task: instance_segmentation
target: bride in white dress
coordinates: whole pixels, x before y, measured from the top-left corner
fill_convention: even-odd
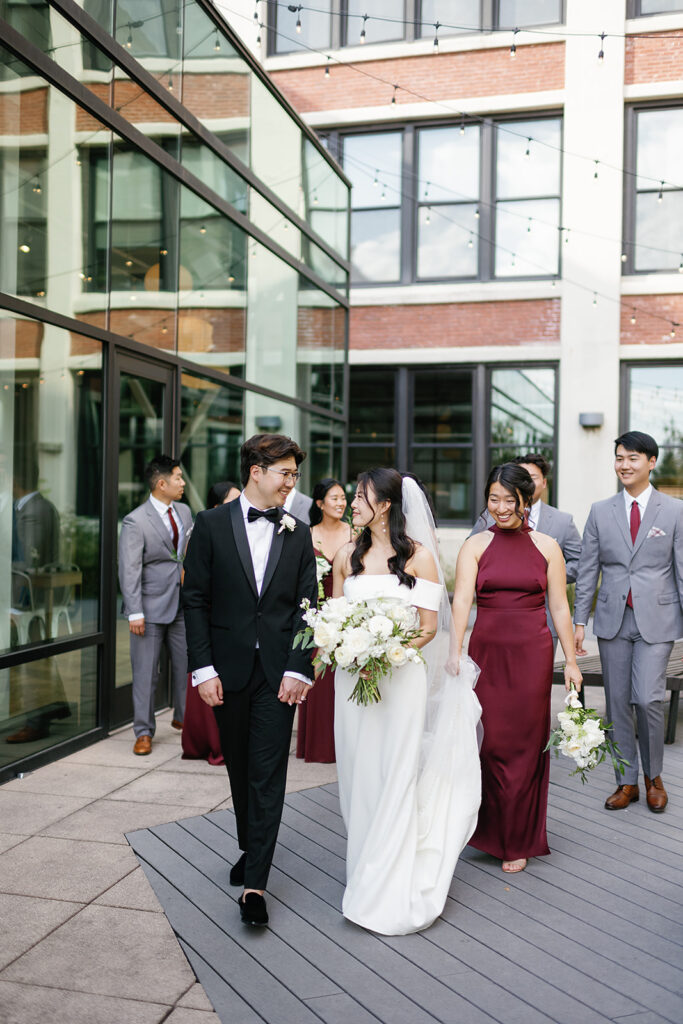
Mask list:
[[[465,657],[456,678],[447,674],[450,616],[448,598],[438,560],[434,523],[427,501],[415,481],[387,468],[361,473],[352,507],[354,525],[363,529],[357,540],[341,549],[334,561],[334,595],[358,601],[381,596],[403,601],[419,609],[422,634],[415,644],[423,649],[426,665],[408,663],[380,681],[381,702],[363,707],[349,700],[357,678],[341,668],[335,674],[335,737],[341,810],[347,831],[347,883],[342,905],[343,916],[367,929],[386,935],[406,934],[427,928],[442,913],[459,854],[475,828],[480,800],[480,771],[476,731],[481,711],[473,689],[479,670]]]

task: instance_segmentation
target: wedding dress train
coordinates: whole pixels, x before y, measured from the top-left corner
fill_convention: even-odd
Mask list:
[[[442,913],[459,854],[475,829],[481,793],[480,769],[476,732],[481,710],[473,689],[477,668],[465,657],[458,677],[444,676],[433,728],[425,733],[428,711],[427,670],[423,664],[406,664],[380,683],[381,702],[363,707],[348,700],[357,679],[339,668],[335,677],[335,736],[341,809],[347,832],[347,883],[342,906],[343,916],[367,929],[386,935],[406,934],[427,928]],[[443,585],[418,579],[413,590],[400,583],[395,574],[354,576],[345,580],[344,593],[350,601],[384,597],[437,611],[444,594]]]

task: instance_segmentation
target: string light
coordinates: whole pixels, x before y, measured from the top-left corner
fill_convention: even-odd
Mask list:
[[[169,91],[173,91],[173,82],[172,73],[173,72],[169,71],[168,85],[168,89]]]
[[[606,37],[606,33],[602,32],[600,35],[600,49],[598,55],[598,62],[603,63],[605,55],[604,52],[604,40]]]
[[[199,233],[203,235],[206,234],[207,228],[206,230],[206,226],[202,224],[199,229]]]
[[[594,164],[595,164],[594,175],[593,174],[594,179],[598,179],[598,175],[599,161],[595,159]]]
[[[528,219],[527,229],[527,233],[531,233],[532,222],[532,218],[530,216]]]
[[[460,130],[460,134],[462,137],[465,133],[465,122],[464,113],[462,113],[461,116]]]
[[[264,27],[263,23],[259,23],[258,28],[258,33],[256,39],[256,44],[258,47],[261,43],[261,31]]]
[[[31,250],[29,245],[25,243],[24,243],[19,246],[19,251],[20,251],[25,254],[29,254]]]
[[[399,86],[395,84],[393,87],[393,93],[391,101],[391,105],[396,105],[397,100],[396,99],[397,93]]]
[[[516,27],[513,32],[513,39],[510,48],[510,57],[514,59],[517,53],[516,40],[516,36],[520,29]]]
[[[671,324],[670,337],[673,339],[676,335],[675,327],[679,326],[677,322],[672,322]]]
[[[429,193],[429,189],[430,183],[431,182],[427,181],[425,186],[424,197],[427,198]]]
[[[437,20],[434,25],[435,31],[435,36],[433,45],[434,53],[437,54],[439,53],[439,46],[438,31],[440,26],[441,28],[441,23]]]
[[[330,77],[330,67],[329,65],[330,57],[328,54],[327,59],[328,63],[325,67],[324,73],[324,77],[327,81]]]
[[[474,244],[473,239],[473,235],[471,231],[470,233],[467,245],[469,249],[472,249]]]
[[[660,203],[663,201],[663,189],[664,181],[661,181],[660,184],[659,192],[657,198],[657,202]]]
[[[129,30],[127,39],[125,44],[127,49],[131,49],[133,44],[132,29],[132,24],[129,20],[128,25]]]
[[[299,5],[289,4],[287,9],[292,13],[297,13],[296,31],[299,35],[301,32],[301,14],[302,6],[300,3]]]
[[[221,47],[220,42],[218,31],[218,29],[216,29],[216,34],[215,38],[214,47],[213,47],[215,52],[220,52]]]
[[[366,40],[366,23],[368,19],[368,15],[364,13],[363,18],[362,26],[360,34],[360,44],[365,44]]]
[[[431,218],[431,208],[427,206],[426,211],[425,223],[429,225]]]
[[[595,291],[593,294],[593,299],[592,304],[594,308],[596,308],[598,303],[597,302],[597,294]]]
[[[626,252],[622,252],[621,257],[621,262],[626,264],[628,257]]]
[[[527,139],[527,144],[526,149],[524,155],[526,159],[530,158],[530,148],[532,140],[530,136]]]
[[[475,219],[479,219],[480,217],[480,212],[478,207],[477,206],[474,213]]]
[[[40,194],[42,191],[38,178],[37,177],[34,179],[34,183],[32,187],[32,191],[37,194]]]
[[[634,325],[636,324],[636,309],[634,306],[631,315],[630,322],[633,326]]]
[[[378,185],[378,176],[379,172],[377,169],[375,172],[375,176],[373,182],[373,187],[377,187]]]
[[[678,270],[679,273],[683,274],[683,254],[682,252],[680,259]]]

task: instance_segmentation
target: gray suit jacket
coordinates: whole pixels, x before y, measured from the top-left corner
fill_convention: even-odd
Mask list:
[[[123,602],[122,612],[128,615],[142,612],[147,621],[162,624],[172,622],[178,613],[182,570],[182,559],[178,559],[174,551],[170,534],[148,499],[124,518],[119,541],[119,578]],[[188,541],[192,526],[192,515],[187,505],[173,502],[173,510],[179,517],[184,529],[184,545]]]
[[[576,580],[581,550],[581,537],[571,515],[545,503],[541,502],[537,527],[538,532],[546,534],[555,539],[562,551],[566,565],[567,582],[571,583]],[[485,511],[478,518],[471,532],[470,536],[489,528],[494,521],[489,512]],[[556,632],[548,611],[547,622],[552,634],[556,637]]]
[[[632,593],[634,615],[639,632],[646,643],[658,643],[678,639],[683,633],[683,502],[654,490],[651,495],[634,545],[631,539],[622,493],[594,504],[591,508],[584,532],[575,597],[575,622],[586,624],[600,573],[602,578],[594,619],[594,632],[600,638],[613,639],[621,627],[629,588]]]
[[[309,512],[312,502],[312,498],[297,491],[295,494],[290,511],[292,515],[308,525],[309,523]]]

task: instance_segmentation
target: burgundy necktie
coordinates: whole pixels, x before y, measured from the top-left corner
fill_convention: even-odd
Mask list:
[[[174,549],[177,553],[178,548],[179,532],[170,505],[168,509],[168,514],[171,525],[172,533],[172,540]]]
[[[638,502],[635,499],[632,503],[630,514],[630,531],[633,544],[635,544],[641,521],[640,510]],[[632,594],[630,589],[629,591],[626,602],[629,607],[633,608]]]

